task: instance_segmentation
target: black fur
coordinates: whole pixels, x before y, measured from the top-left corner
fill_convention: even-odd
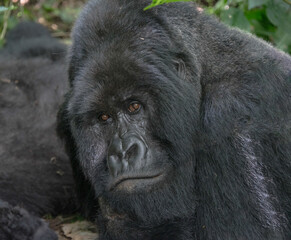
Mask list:
[[[60,140],[56,137],[56,114],[60,103],[67,88],[66,78],[67,78],[65,61],[66,47],[50,36],[45,27],[35,23],[25,22],[20,24],[8,34],[7,43],[0,53],[0,152],[0,200],[7,202],[11,205],[0,205],[0,239],[47,239],[39,236],[39,227],[43,228],[41,221],[32,215],[41,216],[48,214],[53,215],[72,212],[76,209],[74,199],[74,187],[69,160],[65,154]],[[27,212],[32,214],[30,217]],[[51,234],[49,233],[47,240]]]
[[[88,3],[76,24],[73,34],[73,45],[71,49],[69,75],[71,85],[66,100],[59,113],[59,133],[64,138],[72,161],[81,200],[88,199],[87,213],[95,214],[91,207],[99,203],[98,220],[101,240],[133,239],[172,240],[216,240],[239,239],[244,240],[291,239],[291,99],[291,58],[263,41],[236,29],[231,29],[198,11],[193,3],[176,3],[160,6],[147,11],[142,10],[151,1],[139,0],[93,0]],[[146,159],[147,170],[163,169],[163,179],[152,186],[125,191],[110,191],[107,187],[111,180],[106,160],[111,139],[118,129],[116,109],[121,106],[124,99],[135,99],[143,104],[143,128],[146,133],[145,137],[149,147],[160,154],[151,165]],[[113,120],[103,125],[98,118],[100,112],[110,113]],[[95,200],[90,196],[95,192]],[[137,169],[130,170],[139,173]]]
[[[66,51],[65,45],[61,43],[52,37],[47,29],[41,25],[37,23],[31,22],[20,22],[14,29],[8,33],[4,50],[0,53],[3,55],[8,55],[8,57],[30,59],[39,57],[43,59],[50,59],[53,61],[61,61],[64,65],[64,58]]]
[[[0,200],[0,238],[3,240],[56,240],[57,238],[56,234],[49,228],[47,223],[40,219],[31,215],[25,210],[19,207],[13,207],[7,203]]]

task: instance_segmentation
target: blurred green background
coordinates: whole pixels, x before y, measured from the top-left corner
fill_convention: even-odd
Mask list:
[[[266,40],[284,51],[291,53],[291,0],[196,0],[202,10],[209,14],[215,15],[223,22],[231,26],[237,27],[254,34]],[[0,46],[4,44],[5,33],[21,20],[32,20],[43,24],[52,30],[53,36],[64,39],[64,41],[69,41],[71,28],[74,22],[86,0],[0,0]],[[157,5],[184,0],[153,0],[149,7],[154,7]]]

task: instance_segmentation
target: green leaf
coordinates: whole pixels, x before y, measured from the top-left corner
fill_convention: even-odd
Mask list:
[[[270,0],[270,1],[267,5],[266,13],[268,18],[275,26],[279,26],[283,24],[288,24],[289,26],[291,25],[290,18],[291,15],[289,11],[290,7],[289,5],[281,0]]]
[[[217,13],[220,13],[223,9],[224,11],[226,4],[227,6],[227,0],[219,0],[215,5],[213,8],[213,13],[219,14]]]
[[[229,0],[227,1],[228,5],[234,5],[243,3],[245,0]]]
[[[73,23],[80,11],[80,9],[78,8],[68,8],[64,9],[62,11],[56,12],[56,16],[57,14],[62,20],[64,22],[68,24],[69,24]]]
[[[220,16],[222,21],[227,24],[231,26],[234,26],[245,30],[250,31],[250,24],[246,17],[241,9],[235,8],[229,8],[228,10],[222,11]]]
[[[248,8],[249,10],[254,8],[257,7],[261,6],[267,3],[269,1],[267,0],[248,0]]]
[[[257,8],[255,9],[251,9],[253,10],[247,11],[246,10],[245,15],[250,22],[252,21],[250,20],[255,20],[262,21],[265,15],[265,11],[263,9]]]
[[[44,11],[49,12],[49,13],[54,11],[54,9],[51,5],[47,4],[43,4],[42,7]]]
[[[252,32],[256,35],[268,41],[269,41],[274,38],[275,30],[276,30],[274,26],[273,25],[266,27],[262,23],[262,21],[253,20],[251,23],[252,23]]]
[[[164,4],[168,3],[177,2],[184,2],[193,1],[191,0],[152,0],[152,3],[143,9],[146,10],[147,10],[153,7]]]
[[[279,27],[274,36],[274,41],[277,47],[284,51],[288,51],[288,47],[289,49],[291,46],[291,35],[290,31],[286,31],[286,29],[282,28]]]

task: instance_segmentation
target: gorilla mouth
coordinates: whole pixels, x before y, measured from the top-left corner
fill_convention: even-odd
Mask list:
[[[109,190],[111,191],[115,189],[124,190],[132,190],[135,186],[139,185],[144,186],[152,184],[158,181],[162,178],[163,174],[161,173],[159,173],[154,175],[148,176],[150,175],[138,176],[121,176],[116,178],[109,186]]]

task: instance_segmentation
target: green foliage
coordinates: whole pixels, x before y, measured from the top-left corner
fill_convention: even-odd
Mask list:
[[[247,31],[251,32],[264,39],[271,42],[279,48],[287,52],[291,53],[291,5],[282,0],[250,0],[246,1],[234,0],[229,1],[225,0],[221,0],[216,4],[220,3],[220,7],[213,10],[213,12],[219,16],[222,21],[231,26],[238,27]]]
[[[180,2],[185,1],[183,2],[190,1],[192,0],[152,0],[152,3],[145,8],[144,10],[146,10],[159,5],[167,3],[176,2]]]
[[[55,3],[58,1],[48,1],[48,0],[40,7],[39,11],[39,15],[41,16],[48,21],[56,20],[59,22],[60,20],[63,24],[67,24],[70,26],[72,25],[80,11],[80,7],[76,7],[68,5],[60,5]]]
[[[291,53],[291,0],[217,0],[207,0],[202,1],[196,0],[197,2],[204,5],[206,13],[213,14],[219,17],[220,20],[228,25],[239,28],[252,33],[272,43],[284,51]],[[176,0],[161,0],[159,1],[155,1],[148,7],[151,7],[166,3],[174,2]]]
[[[3,3],[5,5],[1,6],[0,7],[0,48],[4,43],[4,38],[8,28],[10,27],[10,23],[12,23],[9,21],[11,16],[11,12],[16,9],[17,9],[17,5],[16,7],[12,2],[13,1],[8,0],[4,0]]]
[[[31,0],[24,1],[16,0],[2,0],[0,4],[0,48],[4,42],[4,38],[7,31],[12,28],[21,20],[30,20],[42,23],[52,30],[54,36],[63,38],[67,39],[70,37],[70,33],[73,23],[77,17],[85,0],[45,0],[41,1]]]

